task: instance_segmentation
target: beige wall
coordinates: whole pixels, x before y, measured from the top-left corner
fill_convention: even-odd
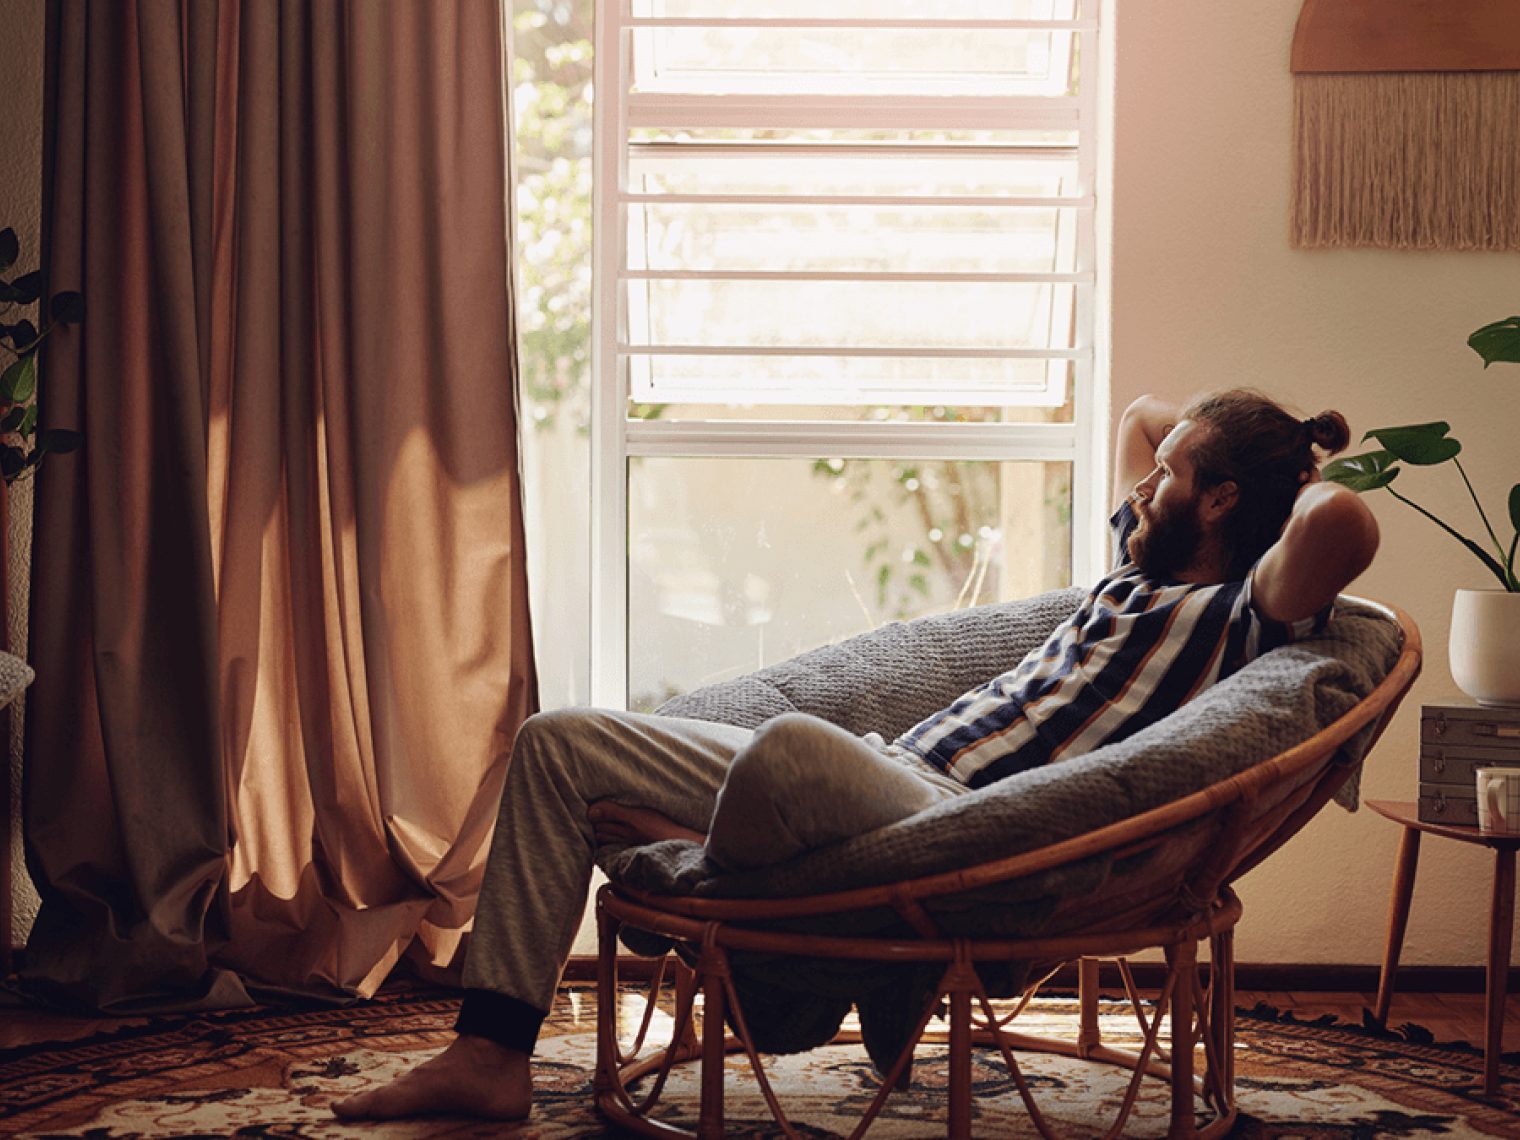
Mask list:
[[[1512,254],[1427,254],[1377,251],[1295,252],[1288,245],[1292,87],[1286,64],[1298,4],[1292,0],[1117,0],[1117,30],[1112,349],[1114,409],[1149,390],[1181,398],[1198,390],[1241,382],[1258,386],[1310,412],[1336,406],[1349,417],[1356,437],[1370,426],[1449,419],[1475,484],[1502,518],[1507,490],[1520,476],[1514,457],[1520,422],[1520,368],[1483,370],[1464,340],[1480,324],[1520,311],[1520,261]],[[1244,961],[1373,963],[1379,960],[1397,828],[1364,809],[1352,816],[1332,807],[1241,887],[1246,909],[1236,953]],[[1445,652],[1452,587],[1493,585],[1475,559],[1406,507],[1380,492],[1370,500],[1383,530],[1381,555],[1355,589],[1406,608],[1422,629],[1428,652],[1424,675],[1368,764],[1362,789],[1373,798],[1413,798],[1419,705],[1455,696]],[[1483,852],[1446,841],[1426,840],[1404,962],[1477,965],[1483,961],[1490,866]],[[1470,519],[1459,481],[1443,472],[1407,472],[1401,487],[1444,516]]]
[[[39,244],[44,0],[0,0],[0,123],[0,228],[14,227],[21,242],[25,268],[35,268]],[[14,914],[10,933],[15,944],[23,941],[39,903],[23,871],[18,813],[20,780],[19,707],[13,721],[15,740],[11,747],[0,746],[0,751],[11,768],[13,803],[0,805],[11,817]],[[6,554],[10,561],[10,581],[23,583],[30,531],[30,487],[12,494],[10,502],[11,545]],[[13,589],[10,601],[10,625],[7,644],[11,651],[25,655],[25,591]]]

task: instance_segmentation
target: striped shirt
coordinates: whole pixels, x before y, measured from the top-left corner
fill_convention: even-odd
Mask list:
[[[1200,691],[1233,672],[1258,655],[1322,627],[1330,610],[1291,626],[1261,618],[1251,604],[1253,570],[1245,579],[1210,585],[1152,581],[1127,559],[1126,542],[1137,521],[1127,501],[1112,518],[1118,567],[1094,587],[1077,611],[1013,669],[970,691],[893,742],[970,787],[981,787],[1033,767],[1082,754],[1129,736],[1168,715]]]

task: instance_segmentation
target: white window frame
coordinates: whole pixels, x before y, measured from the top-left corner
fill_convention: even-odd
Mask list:
[[[633,457],[896,458],[1067,462],[1072,468],[1072,565],[1074,582],[1101,574],[1106,487],[1101,486],[1108,412],[1105,387],[1098,385],[1101,335],[1098,221],[1102,91],[1106,90],[1103,18],[1109,0],[1084,0],[1092,14],[1075,20],[881,20],[632,17],[631,0],[597,0],[594,78],[592,393],[591,406],[591,703],[602,707],[626,708],[628,643],[628,462]],[[1070,282],[1075,288],[1075,336],[1073,349],[986,349],[983,355],[1071,361],[1074,408],[1072,423],[931,423],[629,420],[629,382],[622,358],[649,348],[629,345],[622,284],[648,274],[626,268],[627,207],[644,199],[628,190],[627,140],[635,127],[663,125],[676,115],[685,127],[948,129],[1076,128],[1079,196],[1071,199],[999,199],[996,204],[1016,209],[1057,205],[1078,211],[1074,274],[997,274],[998,281]],[[636,30],[658,26],[791,27],[799,25],[838,28],[908,27],[995,30],[1037,29],[1081,31],[1084,79],[1076,96],[692,96],[629,92],[628,61]],[[933,280],[936,275],[905,273],[890,279]],[[828,349],[830,357],[869,354]],[[978,350],[951,350],[950,355],[975,356]],[[744,355],[766,355],[764,350],[743,348]]]

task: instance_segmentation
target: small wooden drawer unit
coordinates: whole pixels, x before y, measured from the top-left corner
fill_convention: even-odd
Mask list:
[[[1420,737],[1418,817],[1419,821],[1477,826],[1476,771],[1484,767],[1520,767],[1520,708],[1485,707],[1472,702],[1422,706]]]

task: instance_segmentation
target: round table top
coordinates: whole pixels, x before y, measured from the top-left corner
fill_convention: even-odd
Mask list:
[[[1493,834],[1481,831],[1475,826],[1425,821],[1418,819],[1418,804],[1414,801],[1369,800],[1364,801],[1370,809],[1387,818],[1406,827],[1468,843],[1503,849],[1520,849],[1520,834]]]

